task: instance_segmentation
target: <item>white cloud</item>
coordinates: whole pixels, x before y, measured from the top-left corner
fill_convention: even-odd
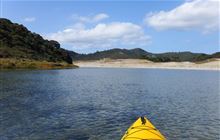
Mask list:
[[[198,29],[203,31],[201,32],[210,32],[218,29],[219,25],[219,1],[213,0],[195,0],[193,1],[185,2],[185,3],[181,5],[170,11],[162,11],[155,13],[151,13],[147,15],[144,21],[150,26],[151,26],[159,30],[172,29],[185,29],[183,30],[192,29]]]
[[[34,17],[28,17],[24,18],[24,21],[27,22],[32,22],[36,21],[36,18]]]
[[[93,47],[100,48],[119,47],[122,45],[130,46],[135,45],[135,47],[140,46],[146,45],[149,42],[150,38],[148,35],[146,35],[141,27],[135,24],[126,22],[113,22],[115,23],[101,24],[97,24],[95,27],[91,28],[87,28],[84,26],[75,25],[58,32],[50,34],[45,38],[49,39],[56,40],[62,43],[66,43],[71,44],[76,48],[76,47],[85,48],[95,48]]]
[[[97,22],[107,18],[110,17],[106,14],[102,13],[98,14],[97,15],[93,17],[93,21]]]
[[[101,21],[110,17],[106,14],[104,13],[99,13],[99,14],[91,16],[85,16],[73,15],[72,18],[78,22],[85,23],[93,23]]]

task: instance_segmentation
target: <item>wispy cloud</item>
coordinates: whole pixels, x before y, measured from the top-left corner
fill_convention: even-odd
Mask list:
[[[158,30],[173,29],[179,29],[184,30],[195,29],[200,30],[203,32],[211,32],[217,30],[219,25],[219,1],[211,0],[196,0],[192,1],[187,1],[183,4],[170,11],[162,11],[155,13],[151,13],[146,16],[144,20],[146,24]]]
[[[98,13],[100,14],[89,16],[83,16],[75,15],[77,14],[72,15],[72,17],[76,22],[87,23],[95,23],[103,20],[109,18],[109,16],[107,14],[103,13]]]
[[[24,18],[24,21],[27,22],[32,22],[36,21],[36,18],[34,17],[28,17]]]

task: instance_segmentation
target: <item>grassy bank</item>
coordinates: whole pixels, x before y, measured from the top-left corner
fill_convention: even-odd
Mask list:
[[[56,69],[73,68],[77,68],[78,66],[71,64],[69,64],[65,62],[53,62],[43,61],[39,61],[27,59],[23,59],[7,58],[0,58],[0,69]]]

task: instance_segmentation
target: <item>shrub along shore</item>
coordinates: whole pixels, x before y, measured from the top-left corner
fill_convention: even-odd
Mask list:
[[[71,68],[75,68],[79,67],[73,64],[67,64],[69,63],[62,61],[64,62],[49,62],[44,60],[42,61],[33,60],[29,59],[23,59],[7,58],[0,58],[0,69],[58,69]]]

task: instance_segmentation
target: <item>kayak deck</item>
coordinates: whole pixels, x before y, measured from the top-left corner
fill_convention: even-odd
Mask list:
[[[139,118],[138,118],[136,122],[134,122],[126,132],[122,138],[121,140],[165,140],[165,138],[153,125],[146,117],[141,117]]]

